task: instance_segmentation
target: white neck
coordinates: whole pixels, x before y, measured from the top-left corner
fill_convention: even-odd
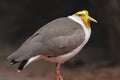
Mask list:
[[[74,14],[75,15],[69,16],[67,17],[70,19],[71,19],[76,22],[80,24],[84,30],[86,35],[86,39],[89,39],[91,32],[91,28],[87,28],[86,26],[80,17]]]

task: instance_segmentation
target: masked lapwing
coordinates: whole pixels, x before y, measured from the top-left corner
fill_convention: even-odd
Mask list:
[[[59,18],[52,21],[45,25],[37,31],[22,44],[21,47],[7,58],[10,62],[11,64],[20,63],[19,67],[18,68],[19,73],[22,70],[29,64],[36,61],[44,60],[52,62],[54,62],[56,65],[55,73],[56,73],[57,80],[63,80],[63,79],[60,73],[60,65],[62,64],[76,55],[80,52],[80,51],[85,45],[88,41],[90,37],[91,33],[90,21],[97,23],[97,21],[91,17],[90,18],[88,11],[86,10],[82,10],[84,11],[80,11],[70,16],[66,17]]]

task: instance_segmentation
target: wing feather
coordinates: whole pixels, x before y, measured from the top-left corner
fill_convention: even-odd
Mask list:
[[[53,56],[57,56],[68,53],[69,52],[76,48],[84,41],[85,37],[85,33],[80,24],[77,23],[68,18],[64,17],[66,18],[60,18],[53,21],[47,24],[41,28],[29,38],[25,41],[21,47],[14,53],[11,56],[12,59],[13,57],[19,61],[24,60],[28,58],[30,58],[37,55],[42,55]]]

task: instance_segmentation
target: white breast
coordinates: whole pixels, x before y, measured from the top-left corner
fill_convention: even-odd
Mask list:
[[[90,28],[88,29],[85,25],[81,19],[81,18],[76,15],[71,15],[73,16],[68,16],[68,18],[80,24],[85,32],[85,39],[82,44],[77,47],[77,48],[66,54],[56,57],[56,61],[54,62],[59,62],[63,63],[73,57],[80,52],[80,51],[88,41],[91,33],[91,29]]]

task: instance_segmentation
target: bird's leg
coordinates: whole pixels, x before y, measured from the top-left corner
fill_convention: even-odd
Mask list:
[[[63,79],[60,73],[60,67],[61,63],[56,63],[56,70],[55,71],[57,80],[63,80]]]

